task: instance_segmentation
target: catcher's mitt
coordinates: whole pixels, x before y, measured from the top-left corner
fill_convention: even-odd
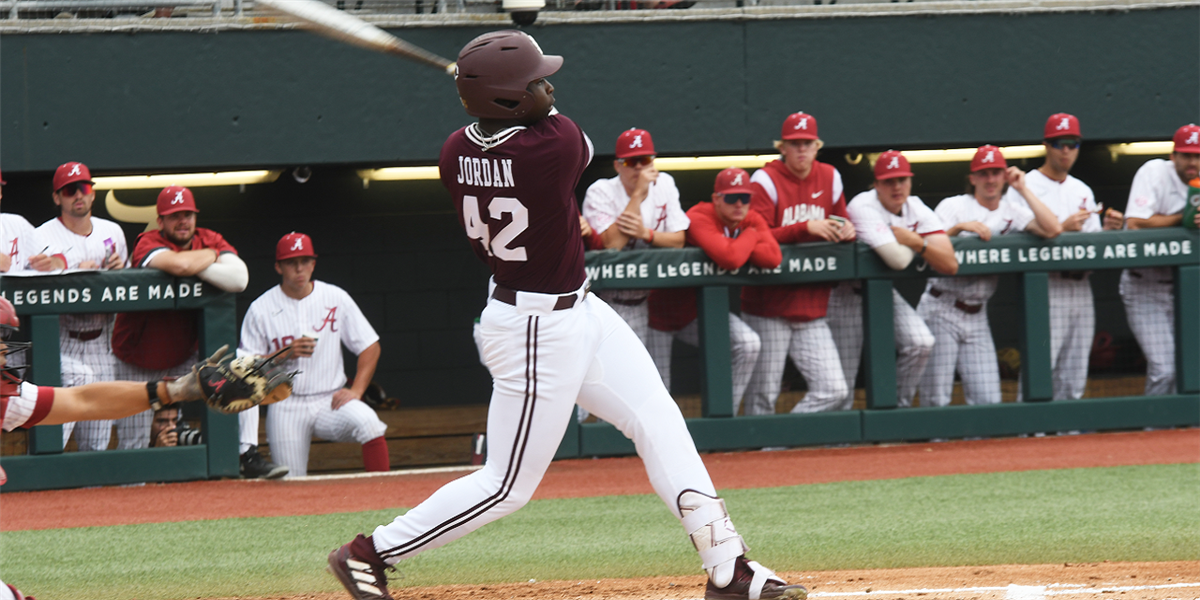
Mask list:
[[[237,358],[224,356],[228,348],[224,346],[209,358],[193,367],[192,373],[174,381],[167,382],[168,392],[173,402],[201,399],[216,411],[227,414],[239,412],[263,404],[269,404],[289,397],[292,390],[291,382],[297,372],[287,372],[284,367],[287,348],[266,357],[254,355]]]

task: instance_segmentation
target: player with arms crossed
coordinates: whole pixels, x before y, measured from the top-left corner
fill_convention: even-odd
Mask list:
[[[954,251],[940,218],[917,197],[911,195],[913,174],[907,159],[898,151],[890,150],[880,155],[874,167],[875,181],[873,188],[859,194],[850,201],[847,209],[860,241],[869,245],[889,268],[903,271],[919,256],[940,275],[955,275],[959,266]],[[917,312],[894,288],[892,298],[896,350],[897,406],[910,407],[934,346],[934,336]],[[861,282],[843,282],[831,294],[828,318],[846,378],[848,391],[842,409],[851,409],[854,398],[854,385],[861,362],[863,343],[863,312]]]
[[[545,56],[531,36],[512,30],[485,34],[468,43],[458,56],[456,83],[466,111],[480,120],[453,133],[443,147],[439,167],[475,253],[491,267],[490,298],[481,316],[483,355],[495,382],[488,417],[488,458],[484,468],[444,486],[424,502],[367,537],[360,536],[328,555],[330,568],[355,600],[390,599],[384,569],[398,561],[446,544],[519,509],[528,502],[550,464],[577,403],[632,438],[656,492],[686,528],[709,576],[706,599],[737,600],[807,597],[803,586],[788,585],[764,567],[743,557],[747,547],[733,527],[677,407],[660,380],[650,356],[628,325],[605,303],[588,293],[574,190],[594,151],[588,138],[574,122],[554,110],[554,87],[545,79],[561,68],[562,56]]]
[[[288,367],[299,371],[292,398],[271,407],[267,416],[267,435],[273,461],[290,469],[288,477],[306,476],[312,435],[335,442],[358,442],[361,446],[366,471],[387,471],[390,467],[385,435],[387,427],[361,398],[372,380],[381,352],[379,337],[350,295],[337,286],[312,278],[317,256],[308,235],[293,232],[283,236],[277,244],[275,268],[281,276],[281,283],[261,295],[248,309],[242,325],[239,354],[266,354],[290,347]],[[356,375],[352,387],[348,388],[342,356],[342,345],[358,356]]]

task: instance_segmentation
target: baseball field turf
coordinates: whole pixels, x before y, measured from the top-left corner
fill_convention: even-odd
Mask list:
[[[904,478],[723,491],[735,523],[752,548],[751,557],[779,571],[963,565],[1032,564],[1094,561],[1200,561],[1200,468],[1195,457],[1178,457],[1185,463]],[[252,597],[296,597],[339,590],[337,582],[323,570],[327,553],[357,532],[367,532],[398,514],[399,508],[350,513],[2,532],[1,578],[40,598],[141,599]],[[535,500],[522,510],[448,546],[403,562],[393,587],[446,584],[617,578],[698,574],[698,561],[678,525],[655,495]],[[179,497],[179,511],[187,512],[189,497]]]

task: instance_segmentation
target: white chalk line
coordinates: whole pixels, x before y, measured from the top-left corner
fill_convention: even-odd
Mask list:
[[[812,592],[808,594],[809,598],[824,597],[844,597],[907,594],[989,592],[1005,591],[1008,600],[1036,600],[1049,596],[1076,594],[1095,594],[1147,590],[1194,588],[1200,587],[1200,582],[1189,582],[1156,585],[1086,587],[1056,590],[1046,588],[1059,587],[1067,587],[1075,584],[1053,584],[1045,586],[1020,586],[1014,585],[1004,586],[955,588],[926,588],[902,590],[877,590],[853,592]]]

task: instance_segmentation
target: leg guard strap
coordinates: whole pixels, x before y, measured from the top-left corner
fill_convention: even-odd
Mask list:
[[[742,538],[736,531],[731,522],[723,500],[692,490],[686,490],[679,495],[678,503],[682,522],[702,561],[703,566],[714,585],[723,588],[733,579],[735,560],[749,550]]]

